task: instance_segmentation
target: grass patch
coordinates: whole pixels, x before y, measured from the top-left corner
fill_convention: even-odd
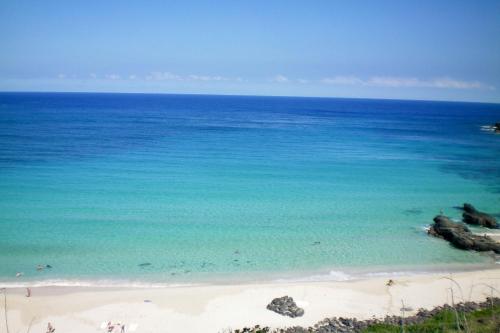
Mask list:
[[[404,325],[401,325],[401,317],[397,316],[387,317],[379,320],[357,321],[352,319],[340,318],[334,318],[326,319],[309,328],[297,327],[293,327],[278,329],[271,329],[268,327],[255,326],[252,328],[245,328],[238,330],[232,330],[222,331],[225,333],[313,333],[336,332],[363,333],[500,333],[500,299],[496,298],[491,298],[484,302],[480,303],[460,303],[453,307],[446,305],[429,311],[421,310],[417,315],[406,317]]]
[[[459,322],[457,325],[457,314],[453,311],[445,310],[426,320],[417,324],[404,325],[404,331],[402,326],[382,324],[373,325],[362,331],[362,333],[400,333],[404,332],[408,333],[500,333],[500,306],[496,305],[491,308],[478,310],[466,314],[458,313]]]

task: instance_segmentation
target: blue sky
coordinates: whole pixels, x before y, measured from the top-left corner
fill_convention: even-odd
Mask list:
[[[88,91],[276,95],[454,100],[500,102],[500,1],[444,1],[310,1],[123,1],[8,1],[0,0],[0,91]]]

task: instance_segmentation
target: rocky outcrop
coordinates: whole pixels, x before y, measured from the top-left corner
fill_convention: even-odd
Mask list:
[[[294,301],[292,297],[286,296],[281,297],[273,299],[271,303],[267,305],[267,309],[275,312],[282,315],[288,316],[293,318],[301,316],[304,314],[304,310],[298,307]]]
[[[497,228],[498,226],[496,219],[492,216],[483,212],[478,211],[472,204],[465,203],[463,207],[464,212],[463,215],[463,221],[468,224],[477,225],[483,226],[489,228]]]
[[[369,319],[360,321],[353,318],[328,318],[316,324],[310,332],[321,333],[355,333],[362,332],[371,326],[378,324],[385,324],[398,326],[405,325],[419,324],[430,318],[432,318],[438,315],[444,311],[456,311],[459,313],[467,313],[478,310],[491,308],[492,304],[500,304],[500,299],[496,298],[488,298],[487,301],[479,303],[471,302],[460,303],[455,305],[455,308],[449,305],[439,306],[431,310],[419,309],[415,315],[403,317],[399,316],[387,316],[382,319]]]
[[[380,319],[376,318],[364,320],[358,320],[355,318],[349,318],[337,317],[327,318],[317,323],[312,327],[301,327],[297,326],[293,327],[277,329],[272,329],[269,327],[262,327],[258,325],[252,328],[246,327],[240,330],[235,330],[234,333],[329,333],[359,333],[364,332],[370,327],[374,325],[385,324],[400,327],[404,324],[409,327],[413,325],[422,323],[429,319],[442,315],[443,312],[464,314],[483,309],[490,309],[494,306],[500,305],[500,298],[488,298],[483,302],[467,302],[455,304],[455,306],[445,305],[436,307],[431,310],[423,309],[419,309],[415,315],[407,316],[388,316]]]
[[[494,126],[495,132],[499,133],[500,131],[500,122],[497,122]]]
[[[477,235],[473,234],[464,224],[452,222],[447,216],[439,215],[434,218],[434,224],[431,225],[428,232],[431,235],[442,238],[450,242],[454,246],[460,249],[469,250],[474,250],[483,252],[490,251],[500,254],[500,244],[491,239],[490,237]]]

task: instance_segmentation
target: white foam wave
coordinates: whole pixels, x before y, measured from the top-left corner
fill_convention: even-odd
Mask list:
[[[481,126],[481,130],[484,131],[494,131],[496,130],[495,126],[485,125],[483,126]]]
[[[428,233],[430,229],[430,226],[428,225],[423,225],[425,226],[421,226],[420,229],[420,230],[426,232],[424,233]]]
[[[330,271],[329,273],[323,274],[319,274],[302,277],[277,279],[275,282],[310,282],[331,281],[348,281],[353,279],[354,277],[350,275],[345,272],[339,271]]]
[[[384,271],[380,272],[374,272],[363,274],[363,276],[367,278],[374,277],[399,277],[403,276],[412,275],[426,274],[428,272],[408,271]]]
[[[77,280],[55,279],[47,280],[32,281],[28,280],[24,281],[0,281],[0,288],[24,288],[28,287],[32,288],[41,287],[85,287],[108,288],[154,288],[177,287],[197,286],[201,284],[189,283],[163,283],[138,281],[120,280]]]

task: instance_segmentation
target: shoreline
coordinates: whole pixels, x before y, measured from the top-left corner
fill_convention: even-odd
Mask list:
[[[49,288],[53,287],[70,288],[136,288],[140,289],[157,288],[169,288],[203,286],[219,286],[238,285],[296,283],[319,282],[344,282],[364,280],[374,278],[388,278],[404,276],[414,276],[436,274],[461,273],[475,271],[493,270],[500,269],[500,264],[495,257],[489,254],[483,254],[490,257],[490,262],[476,263],[464,263],[421,265],[356,267],[339,267],[329,270],[272,272],[240,272],[236,274],[229,274],[219,273],[207,278],[199,279],[194,278],[185,280],[161,281],[157,278],[153,279],[143,278],[89,278],[85,279],[71,278],[55,278],[35,279],[22,277],[14,277],[10,279],[0,280],[0,288],[14,289],[19,288]]]
[[[394,285],[387,286],[387,276],[345,281],[261,282],[250,284],[205,285],[149,288],[105,287],[34,287],[30,298],[25,297],[25,288],[6,288],[10,331],[26,331],[32,320],[31,331],[43,331],[50,321],[58,331],[77,332],[103,332],[102,323],[110,321],[124,323],[129,329],[125,332],[222,332],[230,328],[234,329],[257,325],[274,327],[301,326],[308,327],[327,317],[341,316],[363,319],[388,315],[400,315],[401,300],[414,311],[406,311],[411,314],[420,308],[429,308],[451,302],[453,289],[455,302],[464,301],[482,301],[490,295],[497,296],[500,289],[500,268],[462,272],[450,272],[409,274],[393,277]],[[293,318],[284,317],[266,309],[266,305],[274,298],[286,295],[293,297],[299,306],[305,309],[304,317]],[[6,328],[2,320],[0,331]]]

